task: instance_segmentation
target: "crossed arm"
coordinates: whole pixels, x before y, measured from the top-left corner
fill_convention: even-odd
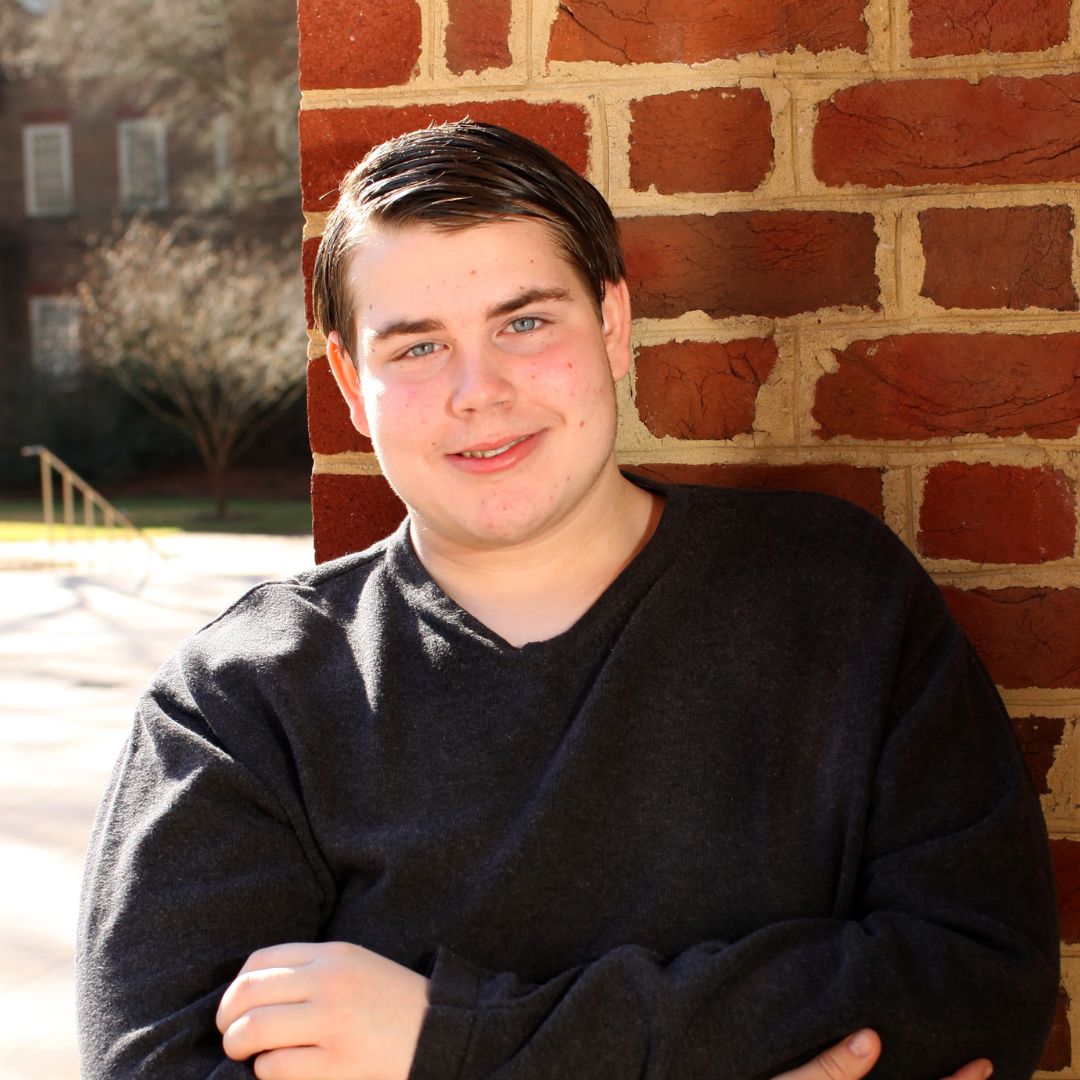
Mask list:
[[[216,1019],[227,1057],[241,1061],[254,1056],[254,1071],[259,1080],[407,1080],[427,1006],[427,978],[355,944],[335,942],[285,944],[256,951],[224,994]],[[880,1056],[881,1044],[876,1032],[861,1030],[804,1065],[773,1080],[859,1080],[867,1074]],[[993,1070],[990,1061],[976,1058],[945,1080],[987,1080]]]
[[[254,1071],[260,1080],[407,1080],[426,1009],[427,978],[361,947],[344,943],[297,943],[271,947],[254,953],[224,995],[216,1018],[226,1054],[237,1061],[255,1056]],[[778,1076],[774,1080],[861,1080],[877,1061],[882,1046],[875,1032],[862,1030],[827,1050],[805,1065]],[[986,1080],[993,1073],[990,1061],[976,1058],[945,1080]]]

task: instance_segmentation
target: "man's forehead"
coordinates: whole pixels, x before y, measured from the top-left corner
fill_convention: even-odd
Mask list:
[[[428,312],[395,310],[401,305],[425,307],[438,301],[444,287],[448,290],[490,268],[489,263],[454,259],[450,274],[438,279],[423,260],[426,253],[435,259],[435,251],[447,238],[490,235],[495,230],[508,228],[521,231],[521,235],[509,234],[513,242],[501,244],[499,273],[494,275],[484,299],[485,306],[506,306],[517,296],[527,293],[548,294],[550,299],[570,299],[570,282],[586,293],[585,283],[551,229],[544,223],[531,218],[511,217],[451,228],[426,223],[368,226],[350,253],[347,273],[348,287],[355,301],[355,314],[359,322],[368,326],[381,315],[372,309],[374,295],[378,298],[377,308],[394,307],[393,316],[425,317]],[[392,275],[379,274],[379,254],[392,257],[403,240],[409,246],[398,249],[412,262],[398,289]],[[430,239],[432,247],[430,252],[423,251]]]
[[[400,224],[393,223],[369,222],[353,237],[349,252],[350,270],[354,270],[364,253],[381,248],[385,249],[404,241],[416,248],[427,246],[436,247],[446,240],[461,237],[482,237],[501,232],[514,237],[513,249],[524,256],[551,255],[563,261],[569,260],[559,235],[550,224],[540,219],[518,215],[500,218],[484,219],[464,224],[420,222]]]

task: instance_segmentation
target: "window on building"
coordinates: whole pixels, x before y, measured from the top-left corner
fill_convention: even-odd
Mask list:
[[[33,297],[30,302],[31,310],[32,359],[35,369],[54,378],[72,376],[79,368],[79,303],[73,296]]]
[[[294,172],[299,160],[299,148],[297,122],[300,100],[298,85],[294,76],[286,80],[279,86],[274,111],[275,116],[274,133],[275,144],[284,166],[290,174]]]
[[[168,199],[165,151],[165,129],[163,120],[148,118],[120,121],[118,133],[119,141],[119,168],[121,204],[126,208],[164,209],[167,205]]]
[[[213,150],[215,173],[219,182],[224,186],[228,183],[230,168],[230,156],[231,124],[228,115],[220,114],[214,117],[212,125]]]
[[[70,214],[73,208],[73,190],[71,156],[71,129],[68,123],[27,124],[24,128],[24,177],[27,214],[31,216],[54,216]]]
[[[214,117],[211,128],[214,170],[217,198],[222,202],[226,202],[229,196],[232,180],[231,144],[232,138],[232,127],[230,119],[227,114],[222,113]]]

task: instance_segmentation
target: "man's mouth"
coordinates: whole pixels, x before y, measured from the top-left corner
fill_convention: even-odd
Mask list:
[[[486,450],[471,450],[461,451],[459,455],[466,458],[494,458],[506,452],[523,441],[530,436],[523,436],[499,447]]]

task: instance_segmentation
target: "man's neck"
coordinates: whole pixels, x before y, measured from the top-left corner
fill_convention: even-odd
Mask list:
[[[555,637],[575,624],[646,544],[658,524],[663,508],[663,497],[644,490],[616,473],[611,483],[600,487],[593,499],[543,537],[512,545],[477,550],[438,543],[413,524],[412,540],[423,565],[446,594],[510,644],[518,646]]]

